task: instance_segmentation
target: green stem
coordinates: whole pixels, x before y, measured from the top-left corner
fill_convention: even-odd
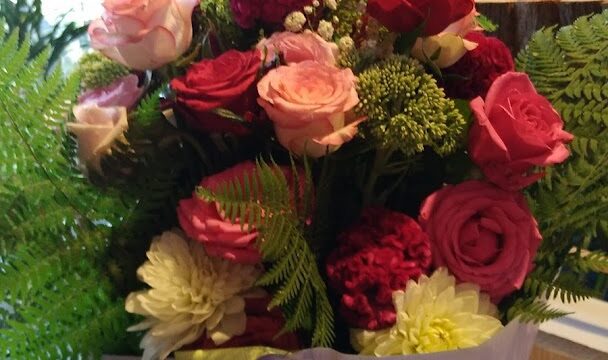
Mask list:
[[[383,175],[390,158],[394,151],[392,148],[378,148],[376,151],[372,167],[367,181],[363,189],[363,200],[362,204],[364,208],[372,204],[375,196],[375,190],[376,184],[379,178]]]

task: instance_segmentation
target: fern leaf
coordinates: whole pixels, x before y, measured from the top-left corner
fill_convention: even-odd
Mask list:
[[[124,348],[126,335],[122,330],[129,320],[123,310],[123,302],[109,282],[103,260],[107,253],[112,227],[102,225],[117,225],[130,207],[114,195],[91,187],[74,166],[67,146],[64,119],[69,112],[78,87],[78,78],[63,79],[60,68],[44,78],[49,52],[45,51],[27,63],[30,52],[28,43],[18,45],[18,37],[15,32],[8,39],[0,38],[0,140],[2,147],[0,153],[0,296],[3,300],[0,310],[0,355],[12,358],[82,358],[97,357],[107,350]]]
[[[570,313],[553,308],[549,305],[541,301],[533,300],[519,300],[508,310],[507,317],[508,321],[511,321],[517,318],[521,323],[532,323],[537,324],[568,315]]]
[[[272,264],[266,274],[259,281],[260,285],[273,285],[274,293],[270,307],[278,306],[282,308],[287,321],[283,331],[312,328],[312,346],[329,346],[334,339],[333,324],[333,311],[328,299],[325,284],[320,274],[315,256],[309,246],[302,230],[297,210],[293,206],[292,194],[285,176],[278,166],[268,164],[259,159],[254,175],[246,177],[241,181],[233,181],[223,185],[216,191],[198,187],[197,192],[200,197],[208,201],[215,201],[220,205],[228,218],[256,220],[250,223],[259,231],[258,244],[265,262]],[[304,181],[311,182],[308,176]]]

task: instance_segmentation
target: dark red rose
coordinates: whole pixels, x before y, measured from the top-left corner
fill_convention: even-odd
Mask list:
[[[261,53],[256,50],[244,52],[229,50],[215,59],[206,59],[192,65],[184,76],[173,79],[170,84],[176,94],[177,110],[191,126],[204,132],[231,132],[241,135],[247,133],[247,129],[242,125],[214,114],[210,111],[219,108],[224,108],[242,116],[250,112],[257,112],[256,93],[255,85],[257,73],[261,66]]]
[[[292,333],[286,333],[277,338],[274,337],[283,329],[285,322],[284,318],[280,311],[276,308],[271,311],[267,310],[270,300],[267,296],[263,298],[247,298],[245,308],[247,319],[246,329],[244,334],[237,336],[218,346],[210,339],[205,334],[197,341],[183,348],[182,350],[228,348],[258,346],[264,346],[291,351],[300,349],[301,345],[296,334]]]
[[[474,10],[475,5],[474,0],[368,0],[367,9],[368,14],[377,20],[391,31],[396,32],[411,32],[425,21],[424,35],[429,36],[438,34],[446,28],[452,23],[464,17]]]
[[[475,117],[469,132],[468,152],[473,162],[478,165],[489,180],[504,189],[512,191],[519,190],[535,182],[543,176],[543,172],[535,172],[536,168],[557,164],[566,160],[570,154],[566,144],[572,141],[574,137],[563,129],[564,124],[559,114],[547,99],[538,93],[526,73],[508,72],[498,77],[491,86],[485,99],[478,97],[471,101],[470,106]]]
[[[404,289],[408,280],[416,280],[421,275],[427,273],[432,260],[429,238],[416,221],[403,214],[380,208],[371,208],[364,211],[360,220],[338,237],[338,248],[331,253],[327,261],[326,268],[330,286],[341,296],[340,311],[350,326],[370,330],[386,328],[394,324],[396,317],[391,294],[396,290]]]
[[[446,93],[449,97],[466,99],[470,100],[478,96],[485,97],[491,85],[498,76],[510,71],[514,71],[514,65],[513,58],[509,49],[502,41],[497,38],[486,36],[481,32],[474,31],[466,35],[466,39],[478,44],[477,48],[466,53],[460,60],[450,67],[443,69],[444,74],[448,75],[446,81],[444,85]],[[449,75],[457,75],[457,77],[450,77]]]
[[[278,25],[282,25],[284,18],[290,13],[297,10],[302,10],[303,7],[311,4],[313,0],[231,0],[230,4],[233,15],[236,22],[240,27],[248,29],[253,27],[257,24],[274,26]]]

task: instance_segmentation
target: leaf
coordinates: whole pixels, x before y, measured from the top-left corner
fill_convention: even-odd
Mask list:
[[[262,160],[258,160],[255,173],[250,177],[225,183],[215,192],[208,189],[199,187],[196,192],[201,198],[218,203],[229,219],[247,218],[252,226],[259,230],[257,243],[265,262],[269,264],[268,270],[259,280],[259,285],[268,286],[274,295],[269,308],[280,306],[287,321],[284,331],[300,329],[313,330],[312,346],[330,346],[334,338],[333,323],[333,311],[328,300],[324,281],[317,266],[317,259],[308,244],[298,212],[292,201],[294,195],[305,195],[291,190],[281,169],[275,164],[270,165]],[[305,170],[306,179],[300,179],[296,182],[311,183],[310,172]],[[296,203],[303,203],[303,199],[299,199]]]

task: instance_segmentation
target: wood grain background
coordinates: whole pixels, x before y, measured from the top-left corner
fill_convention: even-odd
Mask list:
[[[477,0],[477,9],[499,25],[499,29],[493,35],[498,37],[506,43],[515,55],[527,43],[531,35],[540,28],[555,25],[561,26],[570,24],[577,18],[583,15],[599,12],[608,5],[608,0],[566,1],[550,1],[528,0],[524,1],[510,0]]]

